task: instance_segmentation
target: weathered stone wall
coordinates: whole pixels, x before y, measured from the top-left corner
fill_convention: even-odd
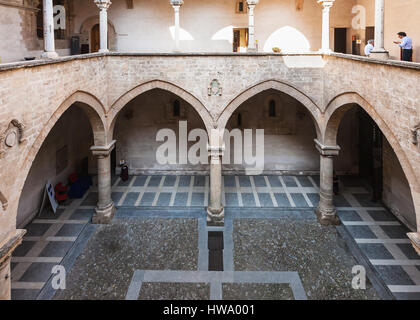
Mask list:
[[[419,97],[416,90],[420,85],[419,69],[402,67],[406,64],[390,63],[386,64],[368,60],[358,60],[336,56],[303,55],[299,56],[251,55],[104,55],[98,54],[48,63],[31,62],[16,66],[0,66],[0,123],[1,133],[6,132],[11,120],[17,119],[25,125],[22,142],[4,149],[0,163],[0,192],[7,198],[9,206],[0,213],[0,239],[6,239],[8,234],[15,229],[17,208],[21,190],[36,154],[47,135],[60,116],[73,102],[80,101],[92,107],[84,109],[93,126],[96,145],[103,145],[112,139],[115,120],[121,109],[130,101],[142,93],[158,88],[169,91],[183,99],[197,110],[208,130],[215,126],[224,127],[231,116],[241,104],[258,93],[271,89],[279,90],[293,97],[306,107],[310,116],[315,120],[317,136],[327,144],[335,142],[333,128],[326,125],[335,121],[336,110],[343,105],[356,103],[366,110],[379,125],[396,154],[410,186],[417,215],[420,213],[420,189],[418,185],[420,168],[419,147],[412,143],[411,126],[419,121]],[[219,81],[222,95],[208,95],[208,88],[213,78]],[[107,129],[105,133],[102,121]]]

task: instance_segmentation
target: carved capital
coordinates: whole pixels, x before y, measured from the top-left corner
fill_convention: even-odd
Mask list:
[[[322,5],[324,9],[328,9],[329,10],[333,5],[335,0],[318,0],[317,2]]]
[[[418,132],[420,129],[420,123],[415,126],[414,126],[410,129],[412,138],[412,142],[414,145],[418,145],[419,141],[418,143]]]
[[[174,7],[178,7],[178,8],[182,6],[184,3],[184,1],[182,0],[170,0],[170,4]]]
[[[315,140],[316,147],[320,154],[323,156],[329,157],[338,156],[341,149],[338,145],[334,146],[331,146],[323,145],[319,140],[315,139],[314,142]]]
[[[92,146],[91,149],[93,155],[96,156],[101,157],[105,157],[109,156],[112,151],[115,147],[116,141],[114,140],[109,144],[105,146]]]
[[[110,6],[113,3],[109,0],[94,0],[95,3],[100,10],[108,10]]]

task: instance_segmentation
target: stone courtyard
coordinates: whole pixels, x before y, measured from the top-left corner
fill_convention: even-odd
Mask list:
[[[337,227],[319,225],[312,208],[317,205],[316,193],[319,187],[319,176],[224,176],[224,199],[226,207],[225,227],[207,227],[204,210],[208,196],[208,176],[133,176],[126,182],[113,178],[113,198],[118,207],[116,217],[110,225],[95,226],[89,222],[94,213],[95,187],[82,199],[70,202],[60,208],[57,215],[45,212],[30,224],[22,245],[16,250],[12,260],[12,299],[171,299],[178,300],[205,299],[253,299],[274,300],[313,299],[318,300],[343,299],[419,299],[420,261],[406,236],[407,230],[379,203],[371,202],[369,191],[358,178],[342,177],[340,195],[335,199],[342,225]],[[352,267],[363,264],[367,270],[368,279],[366,290],[353,290],[352,285]],[[57,291],[52,288],[52,267],[57,264],[63,265],[67,272],[66,289]],[[221,259],[208,253],[216,246],[209,239],[211,232],[222,232],[223,243]],[[219,271],[209,271],[211,267],[219,264]]]

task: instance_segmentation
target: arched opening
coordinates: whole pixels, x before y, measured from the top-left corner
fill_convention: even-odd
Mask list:
[[[340,189],[344,189],[349,195],[347,200],[354,200],[353,205],[363,207],[378,208],[376,215],[379,215],[381,206],[396,217],[409,229],[416,230],[416,217],[415,208],[409,183],[393,144],[387,137],[387,133],[381,129],[381,123],[374,120],[365,108],[356,103],[350,103],[337,108],[330,116],[325,134],[326,144],[334,144],[337,136],[338,145],[342,148],[336,161],[351,161],[352,170],[347,177],[340,177]],[[340,141],[342,136],[347,136],[349,140],[344,144]],[[368,210],[368,215],[375,219],[375,212]],[[354,155],[349,159],[349,154]],[[337,170],[336,163],[333,167]],[[361,188],[351,190],[355,187]]]
[[[203,146],[207,146],[207,137],[194,140],[190,135],[192,130],[200,129],[203,134],[207,135],[207,131],[202,119],[198,113],[192,105],[173,92],[157,88],[153,88],[131,99],[118,113],[114,118],[113,137],[117,142],[116,153],[116,164],[124,162],[129,168],[130,175],[144,175],[148,176],[157,175],[180,175],[197,173],[204,176],[208,169],[207,163],[192,163],[187,156],[192,146],[200,140]],[[197,155],[207,158],[207,149],[197,151]],[[158,152],[166,147],[168,147],[163,154]],[[119,168],[115,171],[119,173]],[[159,158],[162,154],[163,159]]]
[[[18,228],[23,228],[38,215],[43,199],[46,185],[49,180],[54,188],[59,182],[65,186],[69,184],[68,179],[70,174],[75,173],[79,179],[91,174],[96,175],[96,162],[91,153],[90,148],[95,142],[94,135],[91,124],[95,125],[95,130],[100,130],[99,118],[92,121],[88,118],[95,112],[89,105],[79,102],[75,102],[66,109],[48,132],[48,134],[37,151],[34,159],[29,159],[30,163],[30,170],[26,177],[24,185],[20,196],[16,224]],[[46,202],[45,210],[50,212],[47,198]]]
[[[99,17],[96,15],[86,19],[82,24],[80,28],[82,53],[89,53],[98,52],[100,44],[100,34]],[[108,21],[108,46],[109,50],[113,51],[117,51],[117,33],[113,24],[109,19]]]

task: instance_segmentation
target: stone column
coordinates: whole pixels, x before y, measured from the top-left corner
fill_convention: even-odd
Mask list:
[[[43,0],[43,23],[44,45],[44,51],[41,58],[50,59],[57,59],[58,55],[55,50],[54,30],[53,7],[53,0]]]
[[[370,58],[383,59],[389,59],[389,52],[386,51],[384,47],[384,19],[385,15],[384,11],[385,7],[385,0],[375,0],[375,44],[374,48],[371,52]]]
[[[175,42],[175,47],[174,51],[176,52],[180,52],[180,16],[179,18],[180,7],[183,5],[184,1],[182,0],[170,0],[170,3],[174,9],[175,17],[175,28],[174,32]]]
[[[330,48],[330,10],[335,0],[318,0],[318,3],[322,4],[323,8],[322,15],[322,48],[320,51],[324,53],[328,53],[332,51]]]
[[[224,225],[224,209],[222,203],[222,164],[223,148],[217,147],[209,147],[210,157],[210,201],[209,206],[207,211],[208,215],[207,218],[208,222],[213,224]]]
[[[317,150],[320,152],[320,201],[316,213],[318,217],[319,222],[323,225],[336,225],[340,223],[337,214],[336,209],[333,202],[334,193],[333,192],[333,157],[338,155],[340,150],[340,146],[326,146],[317,140],[315,140]]]
[[[111,159],[110,155],[115,146],[116,141],[112,141],[109,145],[105,146],[93,146],[91,149],[94,156],[97,156],[98,160],[98,202],[96,210],[96,215],[92,219],[93,224],[106,224],[110,223],[115,213],[116,209],[112,200],[111,193]]]
[[[249,22],[248,47],[247,51],[250,52],[256,52],[257,50],[256,46],[255,31],[255,23],[254,14],[255,6],[258,4],[259,0],[247,0],[248,12]]]
[[[109,52],[108,45],[108,22],[107,11],[110,6],[113,3],[109,0],[95,0],[95,4],[97,5],[100,10],[100,22],[100,48],[99,52]]]
[[[0,300],[11,300],[11,273],[10,262],[12,253],[21,242],[24,235],[27,232],[24,230],[17,229],[4,241],[0,245]]]

